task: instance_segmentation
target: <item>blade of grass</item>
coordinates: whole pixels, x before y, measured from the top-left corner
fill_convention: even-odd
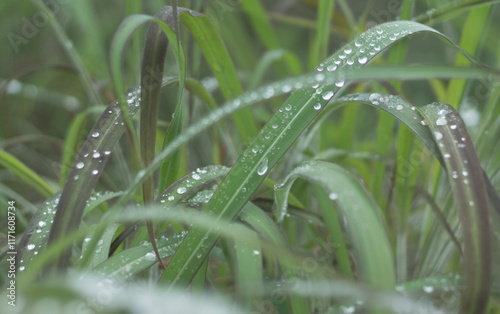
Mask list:
[[[142,163],[141,168],[149,165],[155,156],[157,126],[161,96],[161,81],[163,76],[165,59],[168,42],[167,37],[160,26],[152,21],[147,31],[141,71],[141,101],[140,124],[140,146]],[[155,187],[153,175],[150,175],[144,183],[142,187],[143,203],[148,204],[152,203],[154,199],[154,191]],[[159,253],[156,244],[153,222],[149,220],[146,223],[150,240],[159,263],[163,264]],[[164,6],[154,17],[167,22],[172,16],[170,8]],[[178,152],[166,160],[167,168],[172,165],[177,169],[179,163],[175,164],[175,160],[178,160]],[[171,127],[176,124],[173,120],[168,132],[177,135],[178,130]],[[182,117],[182,103],[177,108],[176,113]],[[178,98],[182,99],[181,94]]]
[[[242,89],[232,61],[224,43],[208,16],[193,12],[180,14],[180,18],[192,33],[196,41],[212,70],[219,83],[222,92],[226,99],[229,100],[234,98],[242,93]],[[234,117],[239,131],[245,143],[249,143],[250,139],[254,137],[257,132],[257,127],[248,108],[235,114]]]
[[[414,21],[422,23],[431,25],[447,19],[450,19],[455,16],[465,11],[471,10],[475,7],[479,6],[492,5],[500,2],[499,0],[456,0],[445,4],[437,8],[434,8],[423,14],[414,18]]]
[[[478,36],[478,34],[483,34],[490,23],[490,18],[491,6],[484,6],[475,9],[470,12],[463,27],[459,45],[461,47],[471,55],[475,56],[478,51],[480,42],[483,38],[482,36]],[[447,96],[445,102],[453,105],[458,111],[460,109],[467,82],[463,79],[454,79],[449,82],[447,90]],[[465,66],[469,64],[469,60],[459,53],[457,53],[454,64],[457,66]]]
[[[11,172],[23,181],[35,188],[39,193],[45,197],[50,197],[55,193],[54,189],[43,179],[34,172],[21,161],[17,158],[4,150],[0,150],[0,163],[3,167]]]
[[[278,38],[269,21],[267,14],[260,1],[261,0],[256,0],[254,1],[242,1],[241,4],[248,15],[254,29],[257,33],[264,46],[269,50],[281,49]],[[286,65],[289,70],[293,70],[294,66],[294,61],[289,57],[285,55],[284,64],[280,64],[278,68],[279,72],[283,75],[285,74],[284,66]]]
[[[328,49],[329,37],[330,33],[329,31],[332,18],[334,10],[334,0],[320,0],[318,4],[317,11],[317,28],[315,36],[313,42],[311,52],[309,56],[309,64],[308,68],[313,69],[323,60],[327,57]]]
[[[58,22],[55,18],[52,12],[43,1],[39,0],[33,1],[45,14],[50,24],[54,30],[56,34],[58,39],[64,48],[65,52],[66,52],[76,68],[81,79],[88,96],[91,104],[96,105],[100,104],[100,98],[97,91],[94,86],[90,75],[88,71],[79,54],[74,47],[71,41],[67,36],[62,26]]]
[[[462,311],[470,313],[480,313],[485,310],[490,287],[491,261],[491,234],[489,221],[486,188],[481,167],[472,142],[464,123],[459,114],[449,105],[437,103],[426,106],[421,110],[429,127],[433,132],[434,138],[442,155],[454,197],[454,203],[458,213],[462,227],[464,247],[464,278],[466,286],[462,298]]]
[[[389,241],[383,224],[380,218],[380,209],[368,192],[350,172],[337,165],[321,161],[314,161],[305,163],[291,171],[282,183],[275,187],[275,197],[278,211],[282,213],[286,211],[288,194],[291,186],[297,178],[302,178],[320,185],[326,190],[330,199],[338,203],[346,220],[346,228],[356,256],[358,270],[360,279],[369,284],[390,289],[396,284],[394,259]],[[376,251],[371,249],[377,247]]]

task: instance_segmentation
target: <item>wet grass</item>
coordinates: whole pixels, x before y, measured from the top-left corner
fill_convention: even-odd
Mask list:
[[[33,59],[34,67],[11,67],[2,84],[1,168],[0,199],[16,208],[16,307],[1,305],[9,313],[82,310],[102,313],[147,312],[157,309],[183,313],[203,312],[215,306],[211,298],[217,298],[217,312],[302,313],[406,312],[411,313],[497,313],[500,306],[500,247],[499,148],[495,141],[500,132],[498,85],[498,1],[403,2],[396,12],[375,1],[366,6],[344,1],[302,1],[287,7],[284,2],[193,1],[165,7],[157,1],[127,1],[125,8],[110,5],[66,4],[58,9],[39,0],[21,10],[47,15],[47,26],[28,43],[18,44],[14,60]],[[58,44],[52,61],[37,60],[33,51],[48,52],[44,47],[48,41]],[[2,258],[2,281],[9,284],[7,259]],[[11,256],[7,240],[2,241],[2,257]],[[63,17],[83,14],[66,25]]]

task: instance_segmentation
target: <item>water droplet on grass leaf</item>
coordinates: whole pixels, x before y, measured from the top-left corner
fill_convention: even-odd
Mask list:
[[[362,64],[366,64],[367,60],[368,60],[367,57],[360,57],[358,60],[359,63]]]
[[[92,132],[91,136],[94,138],[95,138],[99,137],[100,133],[97,131],[93,131],[95,132]]]
[[[145,258],[148,261],[155,261],[156,257],[157,256],[153,253],[151,252],[147,252],[149,253],[146,253]]]
[[[257,174],[260,176],[265,175],[268,170],[268,161],[266,158],[259,166],[257,170]]]
[[[82,169],[84,167],[84,163],[82,162],[80,162],[76,164],[76,168],[78,169]]]
[[[334,93],[332,91],[328,91],[324,93],[323,92],[322,98],[325,100],[329,100],[333,97]]]

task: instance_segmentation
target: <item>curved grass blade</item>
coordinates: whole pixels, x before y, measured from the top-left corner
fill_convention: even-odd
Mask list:
[[[0,163],[3,167],[11,172],[23,181],[35,188],[39,193],[45,197],[50,197],[55,193],[54,189],[44,180],[29,168],[21,161],[14,156],[4,150],[0,150]]]
[[[266,70],[270,67],[272,63],[282,59],[286,56],[291,60],[293,60],[294,65],[292,70],[293,74],[297,75],[302,72],[300,61],[291,53],[283,49],[279,49],[275,50],[267,51],[263,57],[260,60],[258,64],[255,69],[253,76],[248,87],[249,91],[257,87],[262,79],[264,75]]]
[[[63,238],[79,227],[82,217],[86,202],[90,195],[101,174],[114,146],[118,141],[125,129],[123,116],[117,100],[107,107],[102,115],[97,121],[75,159],[72,167],[69,172],[67,181],[62,191],[60,200],[57,206],[57,210],[51,230],[48,243],[55,243],[58,239]],[[139,87],[128,91],[127,96],[130,114],[135,114],[139,108]],[[57,261],[53,266],[57,269],[63,269],[68,265],[71,254],[71,250],[67,250],[58,257]]]
[[[381,211],[377,204],[352,173],[337,165],[321,161],[307,162],[291,171],[283,181],[275,187],[275,197],[278,211],[281,218],[286,211],[288,194],[292,185],[298,177],[321,185],[328,193],[330,199],[338,203],[346,222],[346,226],[356,257],[359,274],[361,280],[372,285],[390,289],[396,284],[394,258],[384,225],[380,219]],[[378,249],[373,250],[374,246]]]
[[[485,310],[490,286],[492,261],[491,252],[491,235],[488,210],[487,192],[482,169],[475,151],[474,146],[463,121],[460,116],[452,106],[435,102],[422,108],[422,112],[429,127],[433,132],[434,138],[442,155],[454,197],[454,203],[460,219],[462,229],[464,245],[463,249],[465,289],[462,298],[462,311],[470,313],[480,313]]]

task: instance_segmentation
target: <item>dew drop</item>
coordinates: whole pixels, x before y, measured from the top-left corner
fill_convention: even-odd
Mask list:
[[[403,110],[404,107],[401,105],[397,105],[396,108],[397,111],[399,111]]]
[[[184,187],[180,187],[177,189],[177,193],[182,195],[183,194],[188,190]]]
[[[292,107],[290,106],[292,105],[288,104],[285,106],[285,109],[286,111],[290,111]]]
[[[272,127],[273,129],[277,129],[278,128],[278,124],[273,124]]]
[[[260,176],[265,175],[268,170],[268,161],[266,158],[259,166],[257,170],[257,174]]]
[[[434,132],[435,137],[437,140],[441,140],[443,137],[442,133],[441,133],[437,131]]]
[[[319,82],[323,81],[325,79],[325,75],[322,73],[318,73],[315,77],[316,81]]]
[[[336,70],[337,68],[337,66],[333,64],[332,64],[327,67],[327,71],[332,72]]]
[[[345,82],[343,81],[339,81],[335,83],[336,86],[340,88],[341,87],[343,87]]]
[[[28,244],[27,247],[28,250],[33,250],[35,248],[35,244]]]
[[[111,151],[104,151],[104,153],[106,156],[111,154]]]
[[[319,103],[317,103],[312,107],[316,110],[320,110],[321,108],[321,104]]]
[[[40,228],[41,227],[42,228],[46,226],[46,222],[42,221],[41,220],[38,224]]]
[[[441,125],[445,125],[447,124],[447,120],[443,117],[441,117],[436,120],[436,125],[443,126]]]
[[[78,169],[82,169],[84,167],[84,163],[82,162],[80,162],[76,164],[76,168]]]
[[[354,61],[352,60],[348,60],[347,63],[349,65],[353,65],[354,63]]]
[[[25,266],[21,266],[19,269],[20,271],[24,271],[25,270]]]
[[[329,196],[330,200],[336,200],[338,199],[338,195],[335,193],[330,193]]]
[[[91,136],[94,138],[95,138],[99,137],[100,133],[97,131],[93,131],[95,132],[92,132]]]
[[[151,252],[147,252],[149,253],[146,253],[145,258],[148,261],[155,261],[156,257],[157,256],[153,253]]]
[[[361,64],[366,64],[367,60],[367,57],[360,57],[359,59],[358,57],[358,62]]]
[[[451,130],[452,129],[456,129],[457,127],[457,125],[453,124],[454,125],[450,125]]]
[[[96,169],[92,171],[93,176],[94,175],[96,175],[100,172]]]
[[[168,199],[167,197],[168,201],[174,201],[175,197],[171,195],[170,197],[169,195]]]
[[[324,93],[323,92],[322,98],[325,100],[329,100],[333,97],[334,93],[332,91],[328,91]]]
[[[93,158],[99,158],[101,156],[99,152],[95,152],[93,155]]]
[[[345,54],[349,54],[352,53],[352,49],[348,48],[349,49],[345,49],[344,52]]]
[[[434,290],[433,286],[424,285],[423,287],[423,291],[427,293],[432,293]]]
[[[464,170],[465,171],[462,171],[463,176],[468,176],[468,172]]]

